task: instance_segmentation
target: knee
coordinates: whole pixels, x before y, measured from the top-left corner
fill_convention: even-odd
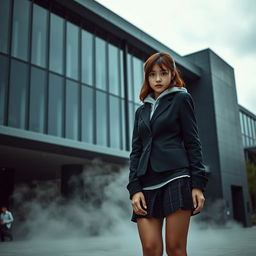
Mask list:
[[[163,246],[159,244],[155,243],[145,243],[147,244],[143,244],[143,255],[146,256],[162,256],[163,252]]]
[[[167,255],[170,256],[187,256],[186,250],[187,249],[182,246],[178,244],[174,245],[176,244],[172,245],[167,245],[166,250]]]

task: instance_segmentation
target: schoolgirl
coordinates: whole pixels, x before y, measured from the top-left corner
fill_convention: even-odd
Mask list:
[[[144,104],[136,110],[135,115],[129,166],[129,181],[127,186],[132,204],[133,211],[131,220],[137,224],[144,256],[163,256],[163,241],[162,234],[163,220],[166,219],[166,227],[165,238],[167,255],[178,256],[185,256],[190,217],[200,213],[204,205],[204,192],[208,180],[203,163],[201,145],[199,137],[193,98],[188,91],[171,55],[164,52],[154,54],[148,58],[144,65],[144,80],[139,97]]]

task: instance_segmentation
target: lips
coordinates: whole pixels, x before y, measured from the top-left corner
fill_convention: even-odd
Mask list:
[[[162,85],[161,84],[157,84],[157,85],[154,86],[158,88],[162,87]]]

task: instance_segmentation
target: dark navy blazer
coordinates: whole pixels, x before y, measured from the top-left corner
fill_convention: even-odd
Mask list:
[[[181,91],[166,95],[161,98],[159,103],[150,121],[151,104],[146,102],[136,110],[135,115],[134,126],[132,140],[132,150],[130,154],[130,158],[129,167],[130,171],[129,176],[129,183],[126,188],[130,191],[130,196],[136,192],[141,191],[139,177],[145,174],[148,166],[148,161],[150,161],[153,170],[157,172],[162,172],[187,167],[190,172],[192,183],[192,188],[199,188],[204,192],[207,180],[205,172],[205,168],[202,162],[202,153],[200,140],[198,134],[198,129],[194,109],[194,103],[190,93]]]

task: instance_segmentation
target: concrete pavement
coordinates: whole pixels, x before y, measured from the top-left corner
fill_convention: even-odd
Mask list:
[[[46,237],[28,241],[17,241],[0,243],[0,255],[4,256],[85,256],[137,256],[142,255],[140,245],[139,238],[136,229],[136,225],[133,225],[132,233],[128,229],[126,233],[123,229],[123,236],[118,235],[103,235],[99,237],[72,238],[62,239],[52,238],[47,239]],[[199,229],[199,227],[191,225],[189,232],[188,243],[188,256],[256,256],[256,226],[249,228],[244,228],[238,227],[219,229],[221,228],[210,228],[203,230]]]

